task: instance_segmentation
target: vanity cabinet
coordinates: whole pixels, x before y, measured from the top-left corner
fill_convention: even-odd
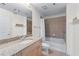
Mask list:
[[[22,52],[20,50],[18,53],[17,52],[15,56],[22,56]]]
[[[41,48],[42,50],[41,43],[42,45],[41,40],[38,41],[25,48],[21,51],[15,54],[18,56],[41,56],[42,55],[42,51]]]

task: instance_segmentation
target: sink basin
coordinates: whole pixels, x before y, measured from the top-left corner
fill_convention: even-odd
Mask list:
[[[31,38],[25,38],[22,40],[34,40]]]
[[[18,40],[10,42],[9,42],[5,44],[0,45],[0,48],[3,48],[8,47],[12,45],[17,45],[22,44],[29,43],[33,40],[29,39],[25,38],[27,39],[22,40]]]
[[[34,40],[32,39],[28,36],[23,36],[18,40]]]
[[[29,37],[24,37],[26,38],[22,38],[15,41],[10,42],[3,44],[0,45],[0,48],[8,47],[12,45],[15,45],[28,43],[32,41],[33,39]]]

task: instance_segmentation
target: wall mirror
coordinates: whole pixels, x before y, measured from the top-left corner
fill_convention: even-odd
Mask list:
[[[0,3],[0,12],[1,10],[0,15],[0,39],[9,37],[13,37],[25,35],[31,35],[32,33],[32,10],[31,12],[30,5],[29,4],[21,3]]]

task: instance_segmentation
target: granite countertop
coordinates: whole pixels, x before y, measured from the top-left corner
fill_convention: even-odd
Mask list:
[[[28,37],[23,40],[17,40],[3,44],[0,45],[0,56],[10,56],[15,54],[21,50],[27,47],[37,41],[41,39],[42,38],[32,37]]]

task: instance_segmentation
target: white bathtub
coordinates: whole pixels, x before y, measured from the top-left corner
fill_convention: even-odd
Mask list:
[[[52,49],[54,49],[65,53],[66,51],[66,47],[65,40],[64,39],[54,38],[50,37],[46,37],[46,41],[45,42],[50,45],[50,49],[54,50]]]

